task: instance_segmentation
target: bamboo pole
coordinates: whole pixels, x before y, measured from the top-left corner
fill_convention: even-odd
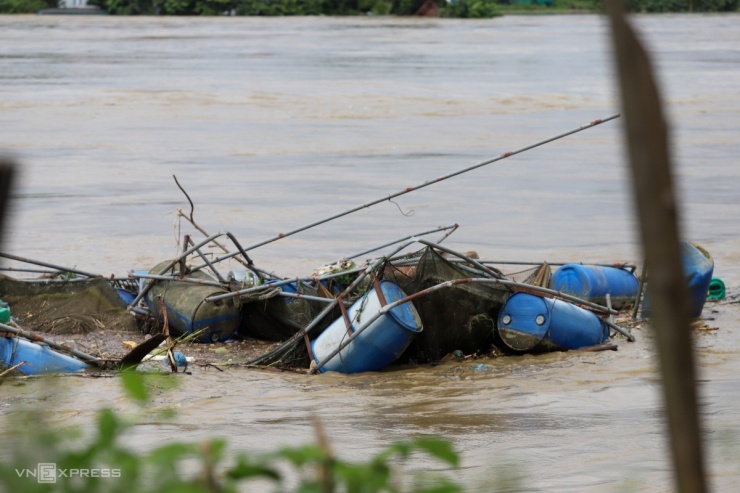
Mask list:
[[[508,260],[496,260],[483,259],[478,260],[481,264],[488,265],[488,264],[495,265],[510,265],[533,266],[537,266],[546,263],[551,266],[561,266],[573,264],[589,266],[606,267],[610,267],[624,269],[628,269],[634,272],[636,265],[629,263],[599,263],[577,262],[570,262],[530,261]]]
[[[667,123],[664,119],[660,95],[653,76],[649,57],[625,16],[622,3],[616,0],[610,0],[607,5],[615,49],[615,63],[619,77],[623,111],[625,115],[625,132],[645,262],[650,268],[651,324],[655,332],[662,382],[664,410],[670,439],[675,486],[675,490],[684,493],[702,493],[708,490],[705,475],[704,456],[697,390],[696,366],[689,320],[689,294],[683,274],[679,241],[678,202],[673,184]]]

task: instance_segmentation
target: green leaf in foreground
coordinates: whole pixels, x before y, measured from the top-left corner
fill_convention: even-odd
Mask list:
[[[149,399],[149,389],[147,388],[144,375],[130,370],[121,372],[121,382],[124,390],[128,396],[137,402],[142,404],[147,402]]]
[[[428,437],[424,437],[414,440],[412,443],[420,450],[424,451],[442,461],[455,467],[459,467],[460,459],[451,442],[440,438]]]
[[[281,477],[280,474],[271,468],[258,463],[253,462],[243,454],[237,458],[237,463],[227,471],[226,475],[231,479],[237,480],[253,478],[262,478],[271,479],[275,481],[280,481]]]

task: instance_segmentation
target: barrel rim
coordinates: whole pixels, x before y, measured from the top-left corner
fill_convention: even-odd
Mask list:
[[[420,315],[411,301],[409,301],[387,311],[388,313],[398,325],[405,329],[415,333],[419,333],[423,331],[423,326]],[[405,292],[396,283],[386,280],[384,280],[379,283],[384,295],[400,295],[395,299],[401,299],[407,296]],[[413,320],[413,324],[406,315],[407,310]],[[394,292],[390,292],[386,289],[392,289]],[[387,301],[390,296],[386,296]]]

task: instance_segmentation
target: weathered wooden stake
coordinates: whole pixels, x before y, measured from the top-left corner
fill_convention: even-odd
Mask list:
[[[627,143],[645,261],[650,271],[651,307],[651,325],[655,330],[664,394],[664,405],[670,437],[676,490],[685,493],[702,493],[707,491],[704,474],[704,467],[697,399],[694,356],[689,321],[689,298],[680,256],[677,201],[673,186],[667,129],[662,112],[660,96],[654,80],[648,56],[624,15],[621,0],[609,0],[607,5],[616,51],[616,63],[621,91]]]

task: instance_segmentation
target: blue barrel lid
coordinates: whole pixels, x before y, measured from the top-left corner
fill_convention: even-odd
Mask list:
[[[545,298],[526,293],[520,292],[510,296],[499,314],[498,321],[499,333],[504,343],[509,347],[517,351],[529,351],[538,345],[546,335],[550,326],[550,306]]]
[[[416,332],[422,331],[422,323],[419,315],[415,308],[411,302],[406,302],[392,309],[388,312],[396,322],[406,329]],[[380,286],[387,303],[389,304],[404,298],[407,296],[398,285],[390,281],[385,280],[380,282]]]

